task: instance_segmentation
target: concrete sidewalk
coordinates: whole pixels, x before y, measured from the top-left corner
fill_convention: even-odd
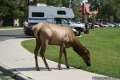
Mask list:
[[[11,39],[1,42],[0,43],[0,66],[4,67],[5,68],[10,70],[16,74],[22,77],[27,80],[95,80],[91,78],[96,77],[105,77],[102,75],[100,75],[92,73],[78,69],[70,68],[72,69],[66,69],[58,70],[57,67],[57,63],[52,61],[48,60],[48,65],[49,63],[50,68],[52,68],[52,71],[48,71],[46,70],[44,65],[43,62],[39,56],[39,65],[42,69],[39,71],[35,71],[34,68],[35,65],[34,60],[34,55],[32,54],[28,51],[24,49],[21,45],[21,41],[25,40],[27,39]],[[65,66],[63,65],[61,66],[65,68]]]

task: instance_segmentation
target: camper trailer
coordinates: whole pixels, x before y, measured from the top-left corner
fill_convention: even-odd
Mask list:
[[[55,7],[53,6],[41,5],[40,4],[36,6],[30,5],[28,7],[28,16],[26,22],[27,20],[27,24],[25,21],[24,30],[25,34],[28,35],[32,35],[32,33],[31,29],[32,25],[42,22],[46,22],[51,23],[58,24],[73,28],[73,26],[70,26],[71,22],[72,21],[70,20],[74,18],[74,14],[71,8],[61,7]]]

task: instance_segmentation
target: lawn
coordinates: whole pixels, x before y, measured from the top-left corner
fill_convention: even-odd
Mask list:
[[[68,57],[69,64],[74,67],[78,68],[92,72],[93,72],[106,75],[108,76],[120,78],[120,28],[97,28],[99,29],[94,29],[90,30],[90,34],[85,35],[84,33],[82,37],[78,37],[81,42],[89,49],[91,53],[92,65],[91,67],[87,67],[83,61],[72,49],[73,48],[69,48],[67,49]],[[45,54],[47,58],[54,61],[58,61],[58,59],[59,47],[51,45],[49,46],[48,47],[46,51],[46,54]],[[35,40],[34,39],[32,40],[23,41],[22,44],[22,45],[31,52],[33,52],[33,51],[35,47]],[[64,62],[64,58],[62,62],[63,64]]]

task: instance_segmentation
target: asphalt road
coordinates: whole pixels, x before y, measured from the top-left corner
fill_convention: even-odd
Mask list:
[[[26,36],[23,31],[23,28],[19,28],[13,29],[15,28],[11,29],[0,29],[0,42],[3,41],[10,39],[21,38],[29,37],[31,36]]]

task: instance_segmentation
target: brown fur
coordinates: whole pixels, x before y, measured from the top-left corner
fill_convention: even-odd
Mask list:
[[[60,70],[61,68],[61,58],[63,53],[65,58],[66,67],[69,68],[68,62],[67,59],[66,48],[68,47],[72,47],[75,52],[82,57],[85,62],[89,67],[90,63],[90,54],[87,48],[82,45],[76,37],[74,33],[71,28],[65,27],[58,25],[46,23],[40,23],[32,27],[33,32],[36,39],[36,47],[34,51],[35,57],[36,69],[39,70],[37,58],[39,48],[40,50],[40,54],[45,64],[49,71],[50,69],[47,63],[44,55],[46,48],[48,44],[52,45],[56,45],[60,46],[59,58],[59,62],[58,66]]]

